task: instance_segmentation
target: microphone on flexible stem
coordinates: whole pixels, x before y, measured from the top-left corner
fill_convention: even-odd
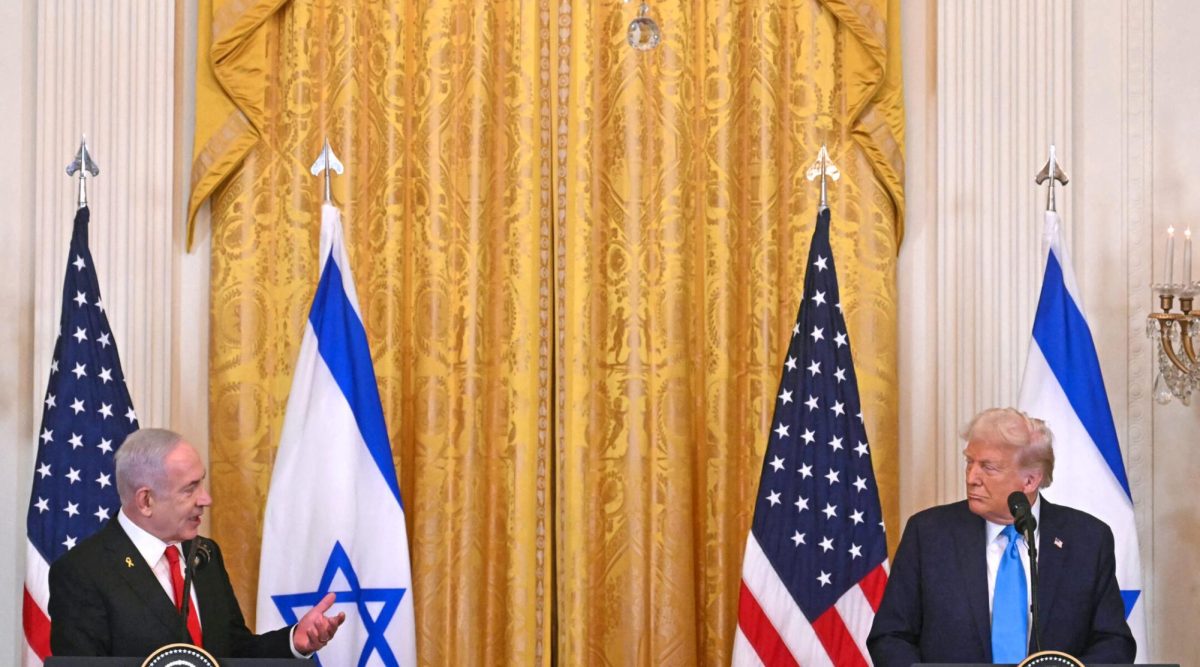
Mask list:
[[[207,544],[201,544],[205,539],[197,535],[191,542],[187,552],[186,561],[187,566],[182,590],[181,619],[183,630],[184,643],[193,645],[194,641],[187,626],[191,593],[192,580],[194,571],[206,564],[211,556],[210,549]]]
[[[1032,621],[1032,634],[1036,651],[1041,651],[1040,635],[1038,621],[1038,580],[1037,549],[1035,535],[1037,523],[1027,496],[1022,491],[1016,491],[1008,496],[1008,506],[1013,517],[1015,528],[1024,536],[1028,549],[1030,568],[1030,589],[1031,595],[1030,606]]]

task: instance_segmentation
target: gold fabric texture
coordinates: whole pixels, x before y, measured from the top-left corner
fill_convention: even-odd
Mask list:
[[[550,564],[538,547],[548,535],[545,484],[550,386],[549,293],[549,205],[541,155],[550,151],[532,110],[543,96],[537,7],[495,3],[415,3],[398,13],[376,3],[291,3],[265,21],[265,96],[257,143],[216,191],[212,207],[211,460],[214,498],[213,533],[237,567],[232,574],[244,609],[253,611],[262,513],[296,356],[319,269],[316,256],[323,182],[307,173],[327,134],[347,173],[333,178],[333,196],[342,208],[348,246],[409,521],[420,656],[426,664],[527,664],[546,649],[548,611],[540,605]]]
[[[729,664],[740,570],[783,359],[801,295],[807,252],[819,201],[818,187],[803,177],[823,141],[828,143],[844,177],[830,188],[832,241],[877,474],[891,526],[895,526],[896,377],[894,280],[899,199],[859,138],[871,135],[856,121],[880,88],[899,105],[899,91],[887,87],[877,55],[888,48],[883,34],[852,30],[837,15],[851,10],[812,2],[653,3],[665,38],[659,49],[643,55],[624,46],[622,28],[629,14],[615,3],[575,2],[562,48],[570,53],[564,160],[560,170],[565,212],[554,237],[563,265],[555,296],[564,320],[555,378],[560,394],[557,417],[559,654],[564,664],[665,665]],[[860,3],[857,23],[884,28],[870,16],[886,14],[886,4]]]
[[[321,180],[307,173],[326,135],[347,169],[334,180],[409,522],[421,664],[728,665],[736,615],[740,570],[780,369],[799,300],[819,192],[803,175],[824,141],[843,174],[829,189],[834,253],[890,540],[898,538],[895,271],[902,219],[903,120],[899,70],[898,1],[704,0],[650,3],[664,42],[647,54],[629,49],[624,32],[638,4],[582,0],[201,2],[194,211],[212,193],[211,465],[214,535],[226,552],[243,609],[253,614],[263,508],[298,347],[316,282]]]

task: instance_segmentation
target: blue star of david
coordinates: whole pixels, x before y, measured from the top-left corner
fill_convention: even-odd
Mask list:
[[[1140,589],[1135,589],[1131,590],[1121,589],[1120,591],[1124,605],[1125,613],[1125,618],[1128,620],[1134,606],[1140,595],[1141,591]]]
[[[362,588],[347,553],[339,542],[335,542],[316,591],[304,593],[273,595],[272,599],[289,627],[298,622],[297,609],[307,610],[314,606],[328,593],[336,573],[340,570],[350,586],[349,590],[336,591],[335,603],[355,603],[367,633],[367,638],[358,662],[359,666],[365,665],[372,653],[377,651],[382,662],[389,667],[400,667],[397,659],[383,634],[394,616],[405,593],[406,588]],[[377,617],[372,618],[367,607],[367,602],[380,602],[384,603]],[[320,665],[319,656],[314,655],[315,662]]]

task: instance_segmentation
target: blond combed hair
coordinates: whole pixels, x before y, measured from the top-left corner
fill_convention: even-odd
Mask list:
[[[1047,488],[1052,484],[1055,459],[1053,444],[1054,436],[1045,422],[1014,408],[992,408],[983,411],[974,416],[961,433],[962,440],[969,442],[977,440],[1012,447],[1018,449],[1018,465],[1025,470],[1037,468],[1043,473],[1040,488]]]

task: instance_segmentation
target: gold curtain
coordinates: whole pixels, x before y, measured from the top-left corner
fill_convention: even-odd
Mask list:
[[[212,201],[211,461],[214,499],[212,532],[238,566],[232,574],[244,609],[253,611],[262,513],[295,359],[318,272],[316,253],[323,183],[306,172],[327,135],[347,170],[333,181],[333,196],[342,208],[348,245],[409,521],[420,656],[426,664],[522,664],[546,653],[549,613],[544,607],[550,562],[546,557],[550,371],[548,256],[550,211],[543,154],[550,148],[537,116],[528,112],[544,100],[537,6],[518,3],[412,3],[396,12],[380,3],[290,2],[268,16],[244,51],[232,47],[238,72],[261,72],[264,106],[246,114],[256,139],[238,168],[224,176],[201,174],[193,182],[220,181]],[[255,10],[232,2],[213,13]],[[224,155],[219,144],[208,143],[197,149]],[[215,42],[223,36],[214,17]]]
[[[665,37],[658,50],[641,55],[623,43],[635,5],[591,0],[380,2],[210,0],[202,10],[192,212],[212,196],[211,450],[214,536],[238,566],[232,574],[245,611],[253,611],[262,512],[300,335],[314,286],[321,182],[306,173],[326,134],[348,170],[334,179],[409,520],[419,652],[422,664],[728,664],[740,568],[783,353],[797,307],[818,195],[802,174],[825,141],[844,176],[831,190],[833,244],[886,520],[896,538],[895,259],[901,233],[903,120],[900,92],[898,1],[658,0],[651,5]]]
[[[570,51],[569,102],[563,110],[565,157],[557,173],[566,214],[555,238],[565,265],[556,289],[562,333],[557,374],[558,468],[559,648],[564,664],[729,664],[741,562],[779,376],[803,283],[804,263],[819,201],[817,188],[803,178],[822,142],[828,142],[845,177],[831,189],[833,243],[875,460],[892,526],[895,522],[895,262],[899,226],[899,178],[888,184],[861,141],[880,131],[859,122],[880,87],[893,96],[899,121],[899,90],[884,86],[887,8],[885,3],[762,2],[654,3],[666,38],[651,54],[638,54],[621,43],[627,14],[617,3],[575,3],[566,44]]]

